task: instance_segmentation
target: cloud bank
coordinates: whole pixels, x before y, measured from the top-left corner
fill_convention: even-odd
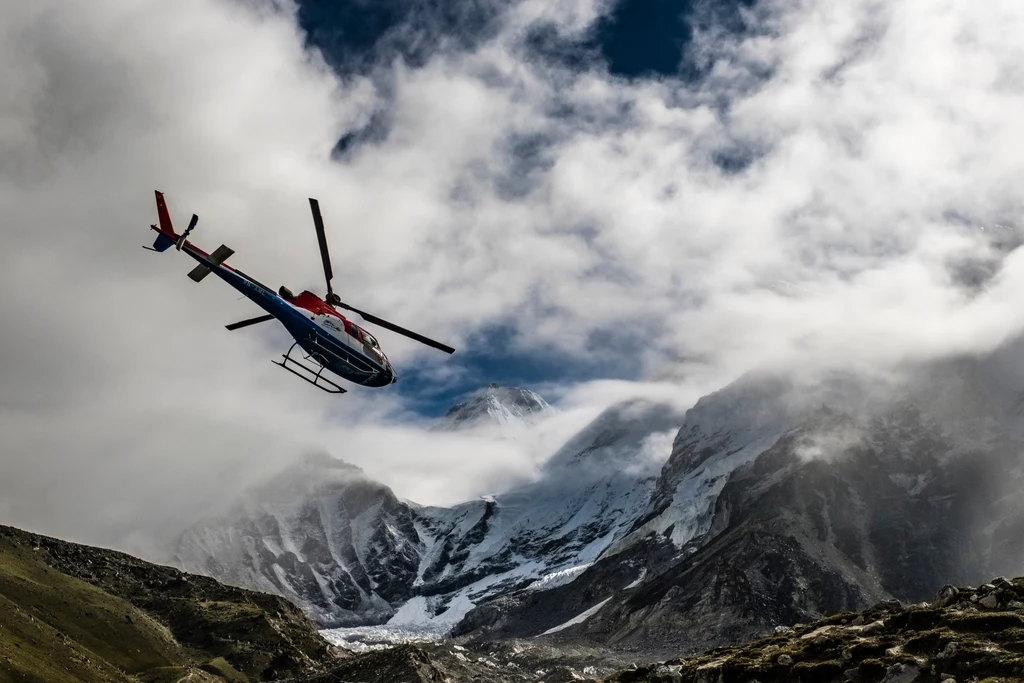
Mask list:
[[[542,446],[427,434],[392,393],[356,391],[328,402],[266,362],[289,342],[282,331],[267,328],[227,334],[221,325],[253,314],[253,307],[216,281],[192,284],[184,258],[142,252],[154,214],[152,189],[164,190],[177,223],[199,213],[196,242],[234,247],[233,263],[270,285],[321,291],[321,270],[305,197],[319,197],[334,255],[337,287],[347,301],[459,346],[488,325],[512,324],[514,345],[577,355],[601,364],[636,363],[638,382],[549,387],[571,415],[549,434],[568,433],[613,400],[652,391],[684,404],[751,367],[888,367],[904,361],[993,348],[1021,331],[1020,201],[1024,9],[1009,0],[988,3],[848,0],[831,4],[762,2],[743,14],[746,32],[697,29],[685,58],[703,65],[701,80],[616,77],[596,63],[569,66],[530,51],[530,32],[543,24],[565,41],[584,40],[609,5],[591,0],[552,4],[526,0],[502,5],[492,31],[462,50],[440,46],[412,65],[398,58],[339,75],[305,45],[290,4],[209,0],[66,3],[13,3],[0,17],[0,209],[3,213],[0,287],[0,520],[84,540],[126,544],[214,503],[305,449],[328,449],[422,503],[451,502],[530,475]],[[443,383],[459,366],[406,340],[380,335],[397,367],[416,365]],[[355,133],[358,141],[332,160],[336,141]]]

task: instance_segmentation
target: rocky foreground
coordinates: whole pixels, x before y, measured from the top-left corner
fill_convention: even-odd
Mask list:
[[[1024,680],[1024,578],[997,579],[976,588],[944,587],[934,601],[907,606],[891,600],[861,612],[842,612],[811,623],[777,628],[772,635],[743,645],[716,648],[699,655],[648,664],[632,663],[643,655],[567,642],[553,636],[497,641],[463,638],[455,641],[390,648],[357,655],[331,650],[297,608],[279,597],[225,586],[213,580],[144,562],[127,555],[0,527],[0,681],[208,682],[285,681],[292,683],[463,683],[551,683],[590,682],[629,683],[834,682],[867,683],[998,682]]]
[[[718,648],[696,656],[611,670],[614,661],[610,652],[562,646],[533,639],[500,643],[470,642],[404,646],[355,656],[315,675],[296,678],[293,683],[356,683],[385,680],[394,683],[460,682],[601,683],[939,683],[943,681],[998,683],[1024,680],[1024,577],[1012,580],[998,579],[977,588],[944,587],[935,601],[907,606],[891,600],[859,613],[843,612],[813,623],[779,628],[771,636],[742,645]]]
[[[618,672],[605,680],[615,683],[780,682],[925,683],[945,681],[975,681],[989,683],[1024,680],[1024,577],[1010,581],[1002,578],[976,588],[944,587],[934,601],[905,607],[892,600],[860,613],[841,613],[811,624],[777,628],[774,635],[744,645],[714,649],[702,655],[636,667]]]

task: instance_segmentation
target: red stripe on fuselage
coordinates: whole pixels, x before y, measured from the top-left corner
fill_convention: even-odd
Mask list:
[[[315,314],[330,315],[338,318],[343,321],[347,319],[316,295],[308,291],[304,291],[289,301],[294,305],[309,311]]]
[[[359,333],[362,328],[346,318],[322,299],[308,290],[303,292],[288,301],[298,307],[316,314],[329,315],[341,320],[343,322],[345,333],[358,339],[361,337]]]

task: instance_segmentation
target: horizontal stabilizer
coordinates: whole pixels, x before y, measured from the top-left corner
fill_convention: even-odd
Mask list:
[[[211,268],[205,265],[201,264],[188,273],[188,277],[197,283],[201,281],[211,272]]]
[[[210,262],[215,265],[219,265],[236,252],[222,243],[209,257]]]
[[[276,317],[272,315],[264,315],[258,317],[226,325],[226,330],[234,330],[243,328],[252,325],[272,320]]]

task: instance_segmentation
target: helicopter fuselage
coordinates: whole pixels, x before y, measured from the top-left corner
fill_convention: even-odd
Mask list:
[[[215,263],[211,256],[188,241],[184,241],[181,250],[209,269],[217,276],[280,321],[307,355],[332,373],[348,381],[368,387],[381,387],[395,382],[397,378],[392,366],[372,335],[337,312],[315,294],[305,291],[289,300],[242,272],[223,263]]]

